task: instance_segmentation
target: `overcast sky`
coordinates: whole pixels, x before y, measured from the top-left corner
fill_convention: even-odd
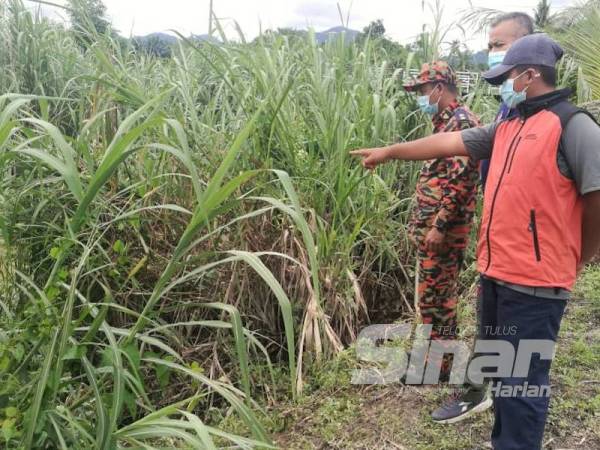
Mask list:
[[[214,9],[217,16],[222,19],[228,35],[236,35],[232,19],[238,22],[248,39],[252,39],[262,30],[280,27],[305,28],[310,25],[319,31],[342,24],[336,0],[214,0]],[[209,0],[104,0],[113,26],[126,36],[148,34],[154,32],[175,29],[184,34],[204,34],[208,31]],[[423,24],[432,22],[432,15],[427,5],[424,11],[420,0],[339,0],[345,21],[349,12],[349,28],[360,30],[372,20],[382,18],[389,37],[403,43],[409,42],[421,31]],[[445,26],[458,22],[462,13],[472,4],[478,7],[496,8],[506,11],[522,11],[531,13],[538,0],[507,0],[503,2],[496,0],[442,0]],[[471,49],[478,50],[485,46],[485,36],[473,34],[469,29],[466,36],[455,26],[448,39],[462,39]],[[576,0],[552,0],[555,10],[577,2]],[[64,0],[53,0],[57,3],[64,3]]]

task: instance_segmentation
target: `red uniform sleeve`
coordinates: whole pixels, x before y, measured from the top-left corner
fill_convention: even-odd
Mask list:
[[[476,169],[471,161],[466,157],[455,157],[451,158],[447,158],[447,177],[441,181],[440,186],[442,193],[442,199],[439,210],[433,222],[433,226],[444,232],[446,231],[450,222],[456,217],[461,214],[461,209],[469,203],[474,195],[476,188]]]

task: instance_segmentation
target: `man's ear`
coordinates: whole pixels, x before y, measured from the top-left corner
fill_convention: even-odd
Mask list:
[[[531,80],[532,82],[537,78],[541,77],[541,73],[537,71],[534,70],[536,69],[528,69],[532,75],[530,75]]]
[[[441,99],[443,95],[445,88],[445,87],[444,83],[438,83],[434,89],[439,91],[439,98]]]

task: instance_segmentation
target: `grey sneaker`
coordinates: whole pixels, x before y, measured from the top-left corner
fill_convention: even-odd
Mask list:
[[[433,412],[431,416],[434,422],[444,424],[452,424],[463,420],[476,413],[485,411],[492,406],[492,400],[489,394],[488,386],[481,387],[469,386],[465,389],[456,390],[444,404]]]

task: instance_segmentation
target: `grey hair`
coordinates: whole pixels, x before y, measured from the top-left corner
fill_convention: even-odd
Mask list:
[[[503,14],[497,17],[492,21],[491,26],[493,28],[504,22],[511,21],[516,22],[520,30],[519,37],[522,37],[528,35],[533,34],[534,30],[534,24],[532,18],[528,14],[521,12],[511,12],[509,13]]]

